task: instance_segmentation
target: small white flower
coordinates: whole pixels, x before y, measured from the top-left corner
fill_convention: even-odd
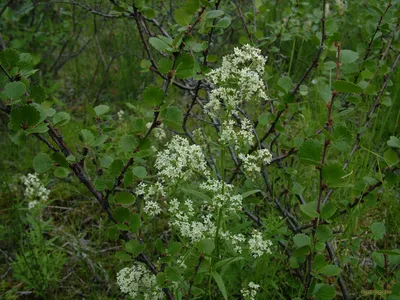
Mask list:
[[[262,233],[256,230],[254,230],[252,236],[249,240],[249,247],[253,257],[257,258],[261,256],[265,253],[270,254],[272,253],[270,247],[274,244],[269,240],[264,240],[262,236]]]
[[[265,87],[262,78],[266,61],[266,57],[262,56],[260,50],[249,45],[244,45],[241,49],[235,48],[233,53],[223,57],[222,66],[208,73],[206,78],[217,87],[209,93],[210,102],[205,105],[205,109],[210,116],[215,116],[220,109],[223,102],[228,112],[234,113],[238,106],[240,106],[244,101],[248,102],[254,98],[259,99],[267,99],[266,95],[264,91]]]
[[[24,194],[27,199],[33,201],[40,201],[45,202],[49,199],[50,190],[41,184],[41,183],[37,173],[33,174],[30,173],[26,175],[28,176],[22,176],[21,178],[25,187],[25,189]]]
[[[30,201],[28,204],[28,209],[30,210],[36,207],[39,203],[37,200],[33,200],[35,201]]]
[[[156,276],[151,273],[144,266],[139,264],[135,264],[130,268],[125,268],[119,271],[117,275],[117,282],[122,292],[130,295],[134,300],[141,295],[145,299],[149,299],[155,300],[160,299],[164,299],[164,295],[161,288],[157,286]]]
[[[260,287],[259,285],[252,282],[249,282],[248,287],[249,288],[245,288],[241,289],[241,291],[242,295],[245,300],[254,300],[257,294]]]
[[[224,206],[227,211],[235,212],[236,211],[241,210],[243,197],[239,194],[233,194],[234,186],[232,185],[216,179],[210,179],[200,184],[200,188],[204,190],[212,193],[212,203],[210,203],[212,209],[216,211],[220,208]]]
[[[151,201],[146,201],[144,207],[143,206],[143,211],[147,214],[152,217],[160,214],[161,213],[161,209],[159,205],[156,201],[153,201],[149,200]]]
[[[121,110],[117,112],[118,120],[121,121],[123,120],[125,113],[123,110]]]
[[[230,144],[234,145],[237,150],[240,148],[240,145],[249,145],[253,144],[254,136],[253,132],[253,128],[251,122],[247,119],[243,119],[239,130],[235,130],[235,121],[231,119],[228,120],[223,122],[220,137],[220,142],[226,144]]]
[[[165,150],[158,153],[155,165],[156,169],[158,169],[158,175],[165,181],[170,181],[175,182],[179,180],[188,180],[195,172],[209,177],[209,171],[207,168],[205,157],[200,146],[196,145],[190,145],[188,140],[179,136],[175,135]]]
[[[164,140],[166,137],[166,133],[164,129],[163,130],[164,126],[165,125],[161,124],[160,125],[156,127],[152,130],[152,134],[153,133],[155,138],[160,141]],[[150,122],[146,124],[146,128],[148,129],[152,126],[152,122]]]
[[[272,159],[272,155],[269,151],[268,149],[259,149],[253,154],[239,154],[239,158],[242,160],[245,171],[250,175],[254,172],[260,172],[261,170],[260,166],[263,162],[263,164],[267,164],[271,163]]]

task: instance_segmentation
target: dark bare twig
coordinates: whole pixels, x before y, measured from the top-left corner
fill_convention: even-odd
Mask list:
[[[109,196],[113,193],[116,188],[121,185],[122,181],[124,178],[126,173],[130,166],[132,166],[134,162],[134,158],[132,156],[124,166],[122,170],[117,178],[115,178],[114,184],[111,190],[107,189],[104,197],[105,201],[108,201]]]
[[[354,79],[354,83],[357,83],[357,81],[362,71],[362,67],[369,56],[371,51],[371,47],[376,35],[380,29],[383,19],[388,11],[392,5],[392,0],[390,0],[386,7],[385,11],[384,12],[381,16],[379,20],[376,28],[374,33],[371,38],[368,44],[366,51],[362,60],[360,70],[357,74]]]
[[[308,76],[312,70],[314,68],[318,65],[318,61],[323,49],[324,44],[326,37],[325,28],[326,8],[326,0],[323,0],[323,6],[322,11],[323,9],[323,15],[321,19],[321,39],[319,47],[314,59],[311,64],[298,82],[292,92],[293,95],[297,94],[298,91],[301,85],[305,80]]]
[[[1,16],[9,5],[10,5],[13,0],[9,0],[4,6],[0,12],[0,18]]]
[[[200,268],[200,266],[204,259],[204,256],[202,255],[200,255],[198,262],[195,268],[194,273],[190,280],[190,283],[188,291],[186,297],[183,298],[185,299],[190,299],[192,287],[194,282],[194,280]]]

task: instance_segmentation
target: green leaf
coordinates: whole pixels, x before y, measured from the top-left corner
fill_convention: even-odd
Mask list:
[[[25,130],[26,135],[27,134],[36,133],[45,133],[49,130],[48,125],[49,124],[43,123],[38,125],[37,125],[34,127],[30,129]]]
[[[340,53],[340,59],[342,63],[347,64],[345,63],[350,63],[354,62],[359,58],[359,54],[356,52],[349,50],[341,50]]]
[[[70,173],[70,170],[67,168],[63,167],[60,167],[56,168],[54,172],[54,176],[58,177],[59,178],[63,178],[67,177]]]
[[[132,174],[137,177],[141,179],[142,179],[146,178],[147,174],[146,168],[145,168],[142,166],[137,166],[132,168]]]
[[[225,16],[225,17],[221,19],[216,23],[215,27],[225,29],[229,27],[231,23],[231,17],[227,16]]]
[[[305,234],[296,234],[293,238],[293,240],[298,249],[304,246],[309,246],[311,242],[311,241],[310,237]]]
[[[199,251],[205,254],[211,254],[214,249],[215,249],[215,245],[213,240],[209,239],[204,239],[200,241],[199,240],[198,247]]]
[[[216,282],[218,287],[220,290],[225,300],[229,299],[226,291],[225,285],[222,278],[218,272],[214,271],[212,273],[212,276]]]
[[[99,147],[103,146],[103,145],[107,140],[109,137],[108,135],[104,134],[100,136],[95,139],[91,144],[91,145],[95,147]]]
[[[150,105],[151,106],[157,106],[161,105],[164,99],[164,91],[159,87],[153,85],[149,85],[144,91],[142,95],[142,97],[146,104]]]
[[[336,276],[340,274],[341,270],[340,268],[334,265],[327,265],[318,272],[326,276]]]
[[[329,165],[324,165],[322,169],[322,174],[324,182],[328,185],[334,185],[340,182],[341,178],[345,175],[345,173],[342,167],[338,164],[327,164]]]
[[[280,77],[278,81],[278,85],[287,93],[290,91],[293,85],[292,80],[290,77],[284,76],[285,77]]]
[[[178,78],[182,79],[186,79],[194,76],[194,57],[189,54],[181,54],[177,57],[176,62],[176,69],[175,76]]]
[[[115,225],[113,225],[106,230],[105,235],[107,238],[113,241],[117,241],[118,240],[120,231],[118,229]]]
[[[391,166],[396,165],[398,161],[398,157],[397,153],[389,149],[390,150],[385,151],[384,156],[383,156],[387,164]]]
[[[316,300],[331,300],[335,298],[336,293],[334,287],[333,287],[330,285],[324,284],[318,288],[314,294]]]
[[[328,20],[326,22],[326,32],[329,36],[337,32],[338,28],[337,22],[332,18],[328,18]]]
[[[327,220],[331,217],[333,216],[336,211],[336,205],[330,202],[329,201],[322,209],[320,215],[322,219]]]
[[[222,267],[227,266],[237,261],[242,260],[245,258],[238,256],[240,257],[233,257],[224,259],[219,261],[214,265],[214,269],[216,269]]]
[[[300,159],[304,164],[308,164],[319,165],[321,160],[322,154],[322,149],[321,144],[314,140],[306,140],[301,146],[299,150],[299,153]]]
[[[137,256],[138,255],[146,248],[145,244],[142,244],[140,243],[136,240],[131,240],[125,243],[125,250],[130,253],[132,253]]]
[[[141,226],[141,219],[139,214],[133,213],[135,214],[131,214],[129,218],[129,227],[132,232],[137,232]]]
[[[54,125],[62,126],[66,124],[70,121],[71,118],[69,114],[65,112],[59,112],[54,115],[52,120]]]
[[[115,257],[122,261],[131,261],[132,259],[132,257],[130,255],[123,251],[119,251],[115,253]]]
[[[98,116],[102,115],[106,113],[110,110],[110,107],[106,105],[99,105],[95,107],[94,110],[97,116]]]
[[[35,102],[40,103],[41,103],[46,100],[47,96],[46,91],[42,86],[38,85],[32,85],[31,88],[30,92],[30,96]]]
[[[19,62],[20,56],[20,52],[15,49],[11,48],[8,48],[0,52],[0,61],[3,65],[3,67],[12,68],[17,66]]]
[[[259,123],[262,125],[267,125],[269,122],[269,115],[265,113],[263,114],[261,114],[258,118]]]
[[[158,63],[158,70],[163,74],[168,74],[171,70],[173,66],[173,61],[170,59],[166,58],[162,58]]]
[[[126,135],[122,137],[120,141],[121,148],[126,152],[133,153],[135,149],[137,146],[137,138],[131,135]]]
[[[155,18],[156,14],[154,10],[150,8],[145,8],[147,9],[143,10],[143,15],[144,15],[148,18],[152,19]]]
[[[311,252],[311,247],[308,245],[304,246],[303,246],[299,248],[296,248],[292,253],[292,255],[298,257],[302,257],[306,255]]]
[[[174,11],[174,18],[177,24],[181,26],[186,26],[190,24],[192,19],[192,14],[190,14],[186,11],[185,7],[182,7]]]
[[[165,39],[162,39],[158,37],[153,37],[149,39],[149,43],[156,49],[159,51],[163,51],[168,50],[168,51],[172,50],[171,46],[172,39],[168,44]]]
[[[333,237],[332,229],[327,225],[319,225],[316,231],[316,235],[319,240],[319,241],[326,242],[332,239]]]
[[[385,262],[384,255],[381,253],[377,253],[379,252],[374,251],[371,256],[372,256],[373,263],[374,261],[379,267],[384,268]]]
[[[187,193],[195,196],[207,202],[211,202],[211,198],[206,194],[197,190],[194,189],[184,188],[182,190]]]
[[[60,166],[67,168],[69,167],[69,164],[67,160],[64,155],[63,155],[59,152],[52,154],[52,160],[57,164]]]
[[[175,267],[167,267],[164,272],[165,274],[167,279],[172,281],[174,282],[179,281],[180,277],[180,273],[178,269]]]
[[[82,140],[85,144],[89,145],[95,140],[95,136],[94,135],[90,130],[86,129],[82,129],[81,132],[81,136]]]
[[[325,256],[322,254],[317,254],[314,259],[312,267],[314,267],[312,268],[319,271],[327,265],[327,262],[325,260]]]
[[[261,191],[258,189],[254,189],[256,190],[252,190],[245,192],[242,194],[242,198],[244,199],[250,196],[259,192]]]
[[[130,213],[128,209],[124,207],[119,206],[117,207],[116,207],[113,214],[115,219],[119,222],[124,222],[128,220],[129,220]]]
[[[181,110],[177,107],[173,106],[171,106],[161,112],[161,117],[162,117],[165,124],[169,126],[179,125],[179,127],[182,123],[183,119],[183,114]]]
[[[130,205],[134,203],[135,201],[134,197],[133,196],[130,192],[117,192],[115,196],[115,201],[120,204],[126,205]]]
[[[317,218],[319,217],[319,213],[317,211],[317,201],[311,201],[313,202],[306,203],[301,205],[300,207],[301,211],[307,215],[308,216],[312,218]]]
[[[21,128],[25,130],[30,128],[37,124],[39,122],[40,118],[40,113],[37,108],[31,105],[24,105],[24,106],[16,108],[11,111],[10,120],[10,125],[13,130],[17,131]]]
[[[207,19],[216,18],[224,15],[224,11],[222,10],[210,10],[212,11],[208,11],[205,16],[206,16]]]
[[[6,84],[4,88],[3,94],[7,96],[9,99],[14,100],[19,98],[25,93],[26,89],[26,88],[25,84],[19,81],[20,82],[11,82]]]
[[[36,155],[33,161],[33,167],[36,173],[43,173],[48,171],[49,170],[50,170],[53,165],[53,162],[51,158],[48,154],[44,153],[38,153],[40,154]]]
[[[362,91],[363,91],[361,87],[354,84],[350,82],[341,80],[340,80],[333,82],[332,87],[333,89],[339,92],[348,93],[362,93]]]
[[[295,181],[294,180],[292,187],[292,193],[297,194],[302,194],[305,188],[299,183]]]
[[[390,138],[391,139],[387,141],[388,146],[396,148],[400,148],[400,139],[395,136],[391,136]]]
[[[381,222],[375,222],[371,225],[371,229],[373,236],[374,240],[379,240],[383,238],[386,233],[386,231],[385,224]]]
[[[178,253],[182,250],[182,244],[179,242],[171,242],[168,246],[167,248],[168,252],[170,255],[174,255]]]

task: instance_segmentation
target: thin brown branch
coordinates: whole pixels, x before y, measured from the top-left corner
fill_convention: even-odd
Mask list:
[[[372,48],[372,44],[374,40],[376,35],[380,29],[383,19],[388,11],[392,5],[392,0],[390,0],[386,7],[385,11],[384,12],[381,16],[379,20],[374,33],[371,38],[369,42],[365,53],[361,63],[361,67],[360,70],[354,79],[354,83],[357,83],[357,81],[362,71],[362,67],[367,59],[368,59]]]

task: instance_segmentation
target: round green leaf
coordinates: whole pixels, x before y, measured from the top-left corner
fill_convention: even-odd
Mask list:
[[[120,141],[121,148],[126,152],[133,152],[137,146],[137,140],[134,136],[130,135],[125,135],[127,136],[123,136]]]
[[[54,174],[56,177],[60,178],[64,178],[68,176],[70,172],[71,171],[67,168],[63,167],[59,167],[55,169]]]
[[[141,179],[143,179],[147,176],[147,172],[145,168],[141,166],[136,166],[138,167],[133,167],[132,170],[132,174],[137,177]]]
[[[49,155],[45,153],[40,153],[34,158],[33,163],[33,167],[36,173],[43,173],[47,171],[53,166],[53,162]]]
[[[10,125],[12,129],[18,131],[16,130],[22,129],[21,128],[25,130],[30,128],[37,124],[40,120],[40,113],[34,106],[30,105],[24,105],[24,106],[14,109],[11,111],[10,120]]]
[[[129,205],[135,202],[135,200],[132,194],[128,192],[118,192],[115,196],[115,201],[118,203],[125,205]]]
[[[333,89],[339,92],[348,93],[362,93],[362,91],[363,91],[361,87],[354,84],[350,82],[341,80],[340,80],[333,82],[332,87]]]
[[[163,102],[164,98],[164,91],[159,87],[152,85],[150,86],[148,86],[144,91],[142,95],[142,97],[145,102],[146,103],[152,106],[158,106]]]
[[[53,120],[54,125],[62,126],[66,124],[70,121],[70,117],[71,118],[69,114],[65,112],[59,112],[54,115],[52,120]]]
[[[95,107],[94,110],[97,116],[99,116],[106,113],[110,110],[110,107],[106,105],[99,105]]]
[[[26,88],[25,84],[19,81],[20,82],[11,82],[6,84],[4,88],[3,94],[7,96],[10,100],[18,99],[20,97],[25,93],[26,89]]]

